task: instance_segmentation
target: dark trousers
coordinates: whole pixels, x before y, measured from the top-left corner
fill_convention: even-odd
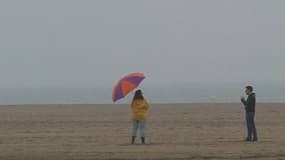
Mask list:
[[[254,112],[246,112],[246,118],[248,133],[248,138],[252,140],[252,138],[255,139],[257,139],[257,133],[254,120],[255,114]]]

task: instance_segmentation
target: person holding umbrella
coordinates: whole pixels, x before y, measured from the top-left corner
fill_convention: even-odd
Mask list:
[[[132,115],[133,125],[132,132],[132,136],[131,143],[134,144],[137,133],[138,128],[140,131],[141,140],[142,144],[145,144],[145,123],[147,118],[147,114],[149,106],[143,95],[142,91],[141,90],[137,90],[134,95],[133,99],[131,103]],[[113,102],[115,102],[123,98],[129,94],[132,91],[139,86],[139,85],[145,78],[144,74],[142,73],[136,72],[138,73],[132,73],[127,75],[120,79],[120,81],[114,86],[112,96]]]
[[[131,145],[135,143],[135,139],[137,135],[137,131],[138,129],[140,130],[141,142],[143,144],[145,144],[145,124],[149,107],[148,103],[145,99],[141,90],[137,90],[134,95],[131,105],[132,113],[133,113],[132,118],[133,122],[132,135]]]

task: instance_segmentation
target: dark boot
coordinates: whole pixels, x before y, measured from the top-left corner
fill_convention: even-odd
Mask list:
[[[254,137],[252,141],[255,142],[259,141],[258,140],[257,137]]]
[[[251,141],[251,138],[247,137],[244,141]]]
[[[141,137],[141,140],[142,144],[145,144],[145,137]]]
[[[132,136],[131,144],[134,144],[135,140],[136,137],[134,136]]]

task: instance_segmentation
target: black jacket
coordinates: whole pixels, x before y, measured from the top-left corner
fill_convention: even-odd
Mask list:
[[[255,93],[253,93],[249,95],[246,101],[244,100],[242,100],[242,102],[245,106],[246,113],[247,112],[255,112],[255,108],[256,98]]]

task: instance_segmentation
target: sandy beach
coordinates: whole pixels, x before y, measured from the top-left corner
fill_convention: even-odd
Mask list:
[[[166,160],[175,159],[184,160],[188,159],[201,160],[227,160],[242,159],[281,160],[285,159],[285,104],[257,104],[256,119],[256,123],[259,135],[259,142],[255,143],[251,142],[242,142],[246,135],[243,105],[237,103],[235,104],[152,104],[149,113],[149,118],[147,124],[147,145],[141,145],[138,139],[135,145],[130,145],[130,132],[131,128],[130,109],[128,105],[32,105],[0,106],[0,160],[95,160],[115,159],[117,160],[130,159],[147,159]]]

